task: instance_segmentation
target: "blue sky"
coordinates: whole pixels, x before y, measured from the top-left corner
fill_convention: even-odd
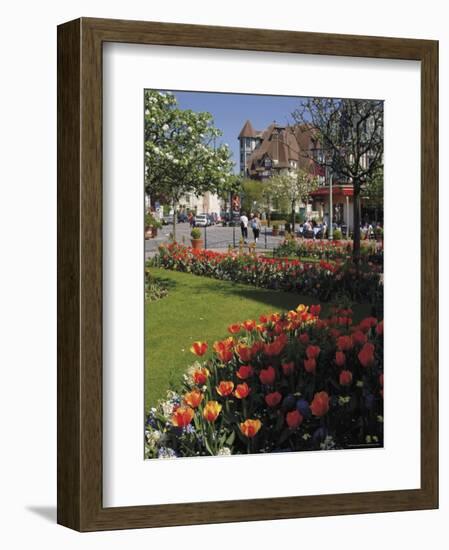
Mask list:
[[[275,120],[278,124],[285,124],[291,120],[291,112],[300,105],[301,98],[297,97],[253,95],[199,92],[183,92],[173,91],[181,109],[190,109],[197,112],[206,111],[213,115],[215,126],[223,132],[221,141],[228,144],[233,154],[233,159],[236,164],[235,171],[239,172],[239,150],[238,135],[246,120],[249,119],[256,130],[263,130]]]

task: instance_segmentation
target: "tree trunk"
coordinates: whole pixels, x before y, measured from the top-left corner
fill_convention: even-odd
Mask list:
[[[176,207],[177,203],[176,200],[173,200],[173,229],[172,233],[173,237],[173,242],[176,242],[176,221],[177,223]]]
[[[295,201],[292,201],[291,208],[292,206],[291,214],[292,218],[291,219],[291,231],[294,235],[295,227],[295,213],[296,215],[295,208]]]
[[[358,266],[360,259],[360,186],[358,182],[354,181],[353,187],[354,191],[353,200],[353,222],[354,226],[353,235],[353,262]]]

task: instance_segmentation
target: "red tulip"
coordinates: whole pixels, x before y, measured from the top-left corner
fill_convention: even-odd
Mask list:
[[[364,344],[364,345],[358,354],[358,358],[360,362],[363,367],[368,367],[373,365],[374,361],[374,354],[375,348],[373,344],[369,342]]]
[[[253,320],[247,320],[242,323],[242,327],[246,330],[248,331],[252,331],[254,330],[256,326],[256,322]]]
[[[276,373],[275,369],[271,366],[268,366],[270,367],[261,370],[259,374],[259,378],[262,384],[268,385],[272,385],[274,382],[276,377]]]
[[[191,352],[196,355],[200,357],[204,355],[207,351],[209,345],[205,342],[195,341],[192,345],[190,349]]]
[[[236,349],[237,352],[241,360],[244,362],[250,361],[252,357],[252,352],[251,348],[244,344],[239,344]]]
[[[234,388],[234,383],[231,381],[221,381],[217,387],[216,388],[217,393],[221,396],[224,397],[229,396],[232,392]]]
[[[337,351],[335,357],[335,362],[337,366],[342,367],[345,365],[346,361],[346,357],[343,351]]]
[[[345,386],[349,386],[352,382],[352,375],[351,371],[347,370],[342,370],[339,377],[339,381],[340,385]]]
[[[228,326],[228,330],[231,334],[235,334],[239,332],[240,332],[241,328],[240,324],[232,324]]]
[[[380,336],[384,335],[383,334],[383,331],[384,323],[382,320],[376,327],[376,333]]]
[[[236,373],[237,377],[242,380],[245,380],[253,375],[253,369],[251,365],[242,365],[238,370]]]
[[[282,398],[282,395],[278,392],[274,392],[267,394],[265,397],[265,401],[268,406],[272,408],[276,407],[280,402]]]
[[[281,365],[284,375],[287,376],[293,373],[295,369],[295,367],[294,362],[290,362],[288,363],[284,363]]]
[[[187,406],[188,407],[178,407],[173,413],[171,420],[172,424],[176,427],[182,428],[188,425],[192,420],[194,416],[194,412],[193,409]]]
[[[298,428],[301,424],[303,420],[303,417],[299,411],[296,409],[286,414],[286,420],[287,424],[290,429],[294,429]]]
[[[305,345],[309,343],[309,337],[308,333],[303,333],[299,335],[298,338],[301,343]]]
[[[316,359],[318,356],[320,352],[320,347],[315,345],[308,345],[306,349],[306,354],[308,359]]]
[[[373,317],[367,317],[360,322],[359,325],[360,330],[366,332],[370,330],[370,328],[375,327],[377,323],[377,319]]]
[[[356,330],[352,335],[352,339],[355,344],[362,345],[366,343],[367,341],[367,337],[365,333],[360,330]]]
[[[192,377],[195,384],[200,386],[205,384],[209,375],[209,373],[208,369],[204,367],[200,367],[194,371]]]
[[[246,382],[237,385],[235,390],[233,395],[239,399],[243,399],[247,397],[251,391],[249,386],[248,386]]]
[[[313,358],[309,358],[311,359],[305,359],[304,362],[304,368],[306,371],[307,372],[311,374],[314,374],[316,369],[316,360]]]
[[[347,336],[342,336],[338,337],[337,342],[337,346],[340,351],[347,351],[353,348],[353,342],[351,336],[345,335]]]

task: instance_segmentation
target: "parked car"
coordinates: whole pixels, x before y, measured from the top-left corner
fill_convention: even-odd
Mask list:
[[[162,220],[162,224],[165,225],[169,225],[173,224],[174,216],[172,215],[165,215],[167,216],[163,216]]]
[[[210,226],[211,224],[208,214],[197,214],[195,217],[195,226],[199,227],[203,227]]]
[[[186,213],[182,212],[177,214],[177,222],[180,223],[184,223],[188,221],[188,217]]]

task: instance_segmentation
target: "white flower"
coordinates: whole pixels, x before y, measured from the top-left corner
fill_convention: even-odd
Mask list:
[[[169,130],[169,125],[165,123],[162,127],[162,129],[165,133],[166,132]]]
[[[224,456],[228,456],[232,455],[231,449],[227,447],[223,447],[218,451],[218,455]]]
[[[179,164],[179,160],[175,158],[173,160],[174,165],[175,164]]]
[[[164,415],[165,416],[167,417],[172,415],[173,411],[174,405],[175,404],[170,401],[165,401],[161,403],[161,407]]]
[[[149,115],[150,113],[149,109],[146,109],[145,111],[145,115]]]

